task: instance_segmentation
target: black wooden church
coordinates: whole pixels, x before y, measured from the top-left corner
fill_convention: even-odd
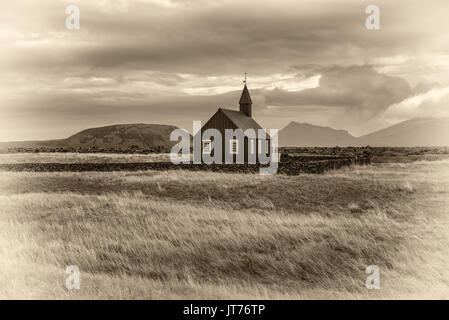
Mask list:
[[[225,129],[231,129],[233,130],[240,129],[244,132],[248,129],[253,129],[257,135],[258,133],[258,129],[264,129],[252,118],[252,100],[245,81],[245,83],[239,102],[239,110],[234,110],[219,108],[215,114],[205,123],[201,130],[201,137],[207,129],[217,129],[222,134],[222,145],[223,163],[225,159],[226,145],[228,147],[235,161],[239,153],[243,153],[245,162],[248,162],[249,154],[258,155],[259,152],[264,152],[269,156],[270,136],[265,133],[266,139],[259,139],[256,135],[256,139],[250,139],[245,136],[243,145],[239,145],[239,140],[234,137],[226,140],[225,133]],[[208,153],[213,155],[213,150],[211,150],[211,141],[207,139],[202,139],[202,154]],[[255,158],[258,159],[257,155]]]

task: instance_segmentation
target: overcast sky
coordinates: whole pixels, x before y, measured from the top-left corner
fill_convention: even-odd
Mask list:
[[[253,100],[253,115],[264,128],[282,128],[291,121],[302,122],[348,130],[351,134],[361,135],[407,119],[418,117],[449,117],[449,0],[397,0],[393,1],[329,0],[254,1],[184,0],[70,0],[15,0],[0,2],[0,141],[63,138],[85,128],[120,123],[152,123],[173,124],[192,131],[192,120],[206,121],[219,107],[237,108],[244,72],[248,72],[248,84]],[[368,30],[365,26],[365,9],[371,3],[380,7],[380,30]],[[80,9],[80,30],[67,30],[65,7],[75,3]]]

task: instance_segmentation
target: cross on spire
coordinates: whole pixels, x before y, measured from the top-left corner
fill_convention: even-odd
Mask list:
[[[243,83],[247,84],[246,83],[247,74],[245,71],[244,75],[244,79]]]

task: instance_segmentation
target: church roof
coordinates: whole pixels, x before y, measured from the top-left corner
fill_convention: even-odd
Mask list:
[[[245,83],[240,99],[239,104],[252,104],[252,101],[249,92],[247,88],[246,83]]]
[[[222,111],[224,115],[240,129],[244,131],[248,129],[253,129],[256,131],[256,135],[258,129],[264,129],[251,117],[249,117],[239,111],[226,109],[221,108],[220,110]],[[268,133],[267,136],[268,138]]]

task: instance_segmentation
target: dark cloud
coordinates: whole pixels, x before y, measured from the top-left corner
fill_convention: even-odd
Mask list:
[[[62,22],[63,4],[45,3],[46,9],[35,17],[35,24],[39,29],[33,32],[42,32],[42,37],[51,36],[51,32],[64,34],[48,51],[45,47],[27,47],[28,55],[16,54],[13,59],[16,67],[41,68],[43,72],[62,69],[69,70],[87,66],[96,69],[130,70],[130,68],[213,75],[234,73],[252,69],[253,73],[282,72],[294,66],[308,64],[331,65],[343,65],[363,63],[378,56],[393,55],[408,49],[410,42],[425,41],[428,34],[427,29],[419,29],[421,16],[414,16],[417,27],[402,26],[403,19],[409,17],[399,10],[402,0],[395,5],[381,0],[383,29],[378,32],[369,32],[364,25],[366,3],[346,0],[342,1],[287,1],[263,2],[244,1],[218,2],[192,1],[174,8],[157,6],[153,2],[131,1],[123,6],[123,10],[115,9],[113,5],[101,5],[84,1],[80,3],[82,26],[80,31],[68,33]],[[31,14],[36,4],[24,11]],[[9,48],[18,53],[22,52],[21,48]],[[442,1],[443,8],[449,6]],[[406,7],[410,16],[410,5]]]
[[[378,114],[387,109],[389,105],[399,102],[410,96],[411,90],[409,85],[405,80],[395,77],[388,76],[377,72],[370,67],[364,66],[354,66],[346,68],[336,67],[322,70],[319,87],[308,89],[298,92],[287,92],[277,89],[265,92],[267,104],[295,106],[310,106],[317,105],[333,107],[341,107],[354,118],[358,118],[358,120],[365,120]]]

